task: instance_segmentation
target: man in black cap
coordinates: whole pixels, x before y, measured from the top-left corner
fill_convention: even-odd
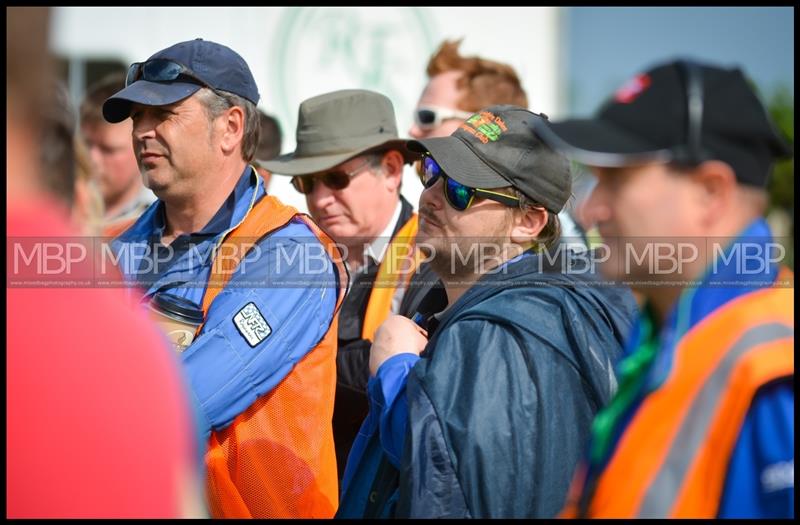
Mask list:
[[[339,315],[337,369],[337,385],[333,424],[339,474],[341,479],[352,444],[368,411],[367,390],[369,349],[376,329],[391,312],[411,316],[418,297],[431,287],[416,286],[409,288],[408,284],[415,272],[418,259],[413,243],[417,228],[417,216],[412,206],[400,193],[403,166],[414,158],[398,137],[394,109],[387,96],[369,90],[349,89],[322,94],[303,101],[299,107],[296,151],[262,163],[263,167],[277,174],[291,175],[294,188],[304,195],[312,217],[334,240],[345,248],[345,259],[353,281]]]
[[[251,164],[259,141],[258,88],[247,64],[234,50],[216,43],[198,39],[174,45],[129,68],[125,88],[105,101],[102,112],[110,123],[132,118],[134,151],[145,183],[159,199],[112,244],[125,278],[141,288],[152,309],[165,304],[182,304],[179,310],[164,313],[182,319],[202,319],[193,341],[180,355],[198,410],[201,428],[209,440],[206,458],[208,506],[213,517],[331,517],[339,501],[331,425],[335,381],[336,315],[347,285],[346,273],[333,242],[310,220],[266,193],[262,179]],[[316,253],[314,272],[306,263]]]
[[[370,414],[358,438],[378,435],[384,459],[374,468],[374,453],[369,444],[353,451],[343,485],[345,493],[339,515],[393,515],[405,517],[552,517],[562,507],[573,469],[583,448],[594,412],[609,400],[616,386],[612,364],[621,351],[622,338],[630,324],[635,303],[625,290],[600,286],[589,270],[573,267],[573,252],[563,247],[554,254],[540,251],[558,242],[557,215],[571,194],[568,161],[538,140],[530,126],[542,117],[517,106],[497,105],[473,114],[450,136],[409,142],[409,148],[422,153],[424,191],[420,199],[418,245],[444,284],[449,305],[442,311],[425,311],[414,320],[392,315],[379,329],[370,352]],[[399,468],[399,495],[395,490]]]
[[[544,141],[592,168],[600,181],[586,205],[610,249],[611,258],[604,267],[610,277],[626,281],[647,299],[620,366],[620,388],[612,402],[594,421],[589,457],[578,471],[565,515],[596,517],[689,517],[693,518],[792,517],[794,512],[793,276],[778,264],[784,249],[774,242],[762,216],[767,204],[766,184],[774,161],[790,153],[740,69],[680,60],[659,65],[633,78],[605,104],[594,119],[535,124]],[[651,257],[659,251],[673,256]]]

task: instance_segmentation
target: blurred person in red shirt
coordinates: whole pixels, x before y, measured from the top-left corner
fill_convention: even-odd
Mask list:
[[[204,516],[199,482],[197,442],[189,400],[175,359],[156,330],[142,315],[127,309],[121,290],[65,286],[62,272],[52,286],[32,287],[23,279],[37,276],[36,263],[41,263],[44,243],[63,247],[75,233],[69,224],[67,207],[51,193],[40,168],[40,142],[50,74],[47,47],[49,12],[47,8],[7,8],[7,490],[7,518],[45,517],[81,518],[179,517]]]

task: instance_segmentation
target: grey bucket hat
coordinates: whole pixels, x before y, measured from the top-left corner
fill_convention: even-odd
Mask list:
[[[366,90],[341,90],[310,98],[300,104],[296,137],[297,146],[295,151],[268,161],[258,161],[261,166],[273,173],[285,175],[309,175],[330,169],[354,157],[371,150],[384,149],[396,149],[403,155],[406,162],[410,163],[417,159],[418,155],[409,151],[405,145],[406,141],[398,138],[394,109],[390,100],[384,95]]]

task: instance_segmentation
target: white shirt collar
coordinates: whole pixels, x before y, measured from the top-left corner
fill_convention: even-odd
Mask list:
[[[400,200],[398,199],[393,215],[384,229],[376,239],[366,247],[365,254],[371,257],[376,263],[380,264],[385,254],[386,249],[392,237],[393,232],[400,217],[402,205]]]

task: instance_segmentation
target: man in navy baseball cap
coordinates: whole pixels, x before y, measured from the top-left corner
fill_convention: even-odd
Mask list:
[[[211,517],[333,517],[338,499],[337,473],[332,424],[336,371],[337,313],[347,287],[348,276],[334,243],[308,218],[266,193],[262,177],[251,164],[259,143],[258,89],[248,66],[241,56],[224,45],[199,39],[178,43],[151,56],[147,61],[130,65],[126,87],[105,101],[102,113],[110,123],[131,118],[133,148],[144,183],[159,198],[125,231],[111,243],[127,285],[138,288],[154,310],[160,311],[161,293],[173,296],[191,313],[201,310],[202,323],[190,345],[181,348],[180,359],[197,409],[198,423],[208,440],[206,453],[207,503]],[[303,254],[325,254],[323,264],[310,274]],[[279,253],[301,255],[275,265]]]
[[[194,40],[178,43],[154,54],[147,61],[132,63],[127,74],[125,88],[111,97],[104,103],[103,110],[104,117],[110,122],[120,122],[129,116],[131,103],[155,106],[171,104],[188,97],[204,86],[213,89],[232,93],[257,104],[260,97],[254,78],[247,64],[241,56],[231,49],[223,45],[198,38]]]

